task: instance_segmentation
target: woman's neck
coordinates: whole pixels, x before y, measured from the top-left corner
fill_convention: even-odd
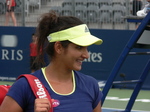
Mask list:
[[[45,73],[48,79],[50,79],[61,82],[72,80],[72,70],[65,70],[64,68],[57,66],[55,66],[51,64],[47,66],[45,70]]]

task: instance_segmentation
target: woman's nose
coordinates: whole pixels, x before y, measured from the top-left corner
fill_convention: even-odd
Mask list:
[[[89,53],[86,47],[83,52],[83,55],[82,56],[87,59],[88,57],[89,59]]]

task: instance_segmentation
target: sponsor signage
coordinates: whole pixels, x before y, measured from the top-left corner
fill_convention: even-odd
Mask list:
[[[5,80],[14,81],[19,75],[24,74],[30,73],[30,64],[29,49],[29,45],[31,41],[31,37],[35,30],[35,28],[31,27],[0,27],[0,80]],[[106,81],[108,79],[109,75],[113,68],[119,56],[127,43],[134,32],[135,31],[127,30],[106,30],[90,29],[91,33],[96,36],[102,39],[104,44],[100,45],[93,45],[88,47],[89,53],[89,58],[85,60],[84,60],[81,72],[92,76],[98,80],[102,81]],[[128,56],[118,74],[115,80],[137,80],[137,79],[140,75],[150,56],[148,55],[136,55],[132,56]],[[143,86],[143,88],[149,88],[150,82],[146,80]],[[133,50],[143,52],[148,50],[142,49],[135,49]],[[122,76],[119,74],[124,74],[124,77],[120,77]],[[150,79],[150,75],[149,74],[147,79]],[[127,87],[127,88],[132,86],[129,85],[125,86]]]

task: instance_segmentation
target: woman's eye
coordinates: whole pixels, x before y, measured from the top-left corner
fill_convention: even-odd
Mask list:
[[[84,47],[80,46],[75,47],[78,49],[82,49]]]

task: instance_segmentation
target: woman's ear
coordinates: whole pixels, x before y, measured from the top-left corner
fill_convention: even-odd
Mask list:
[[[63,49],[63,48],[60,41],[56,41],[58,42],[55,42],[54,48],[56,53],[61,54],[61,53]]]

